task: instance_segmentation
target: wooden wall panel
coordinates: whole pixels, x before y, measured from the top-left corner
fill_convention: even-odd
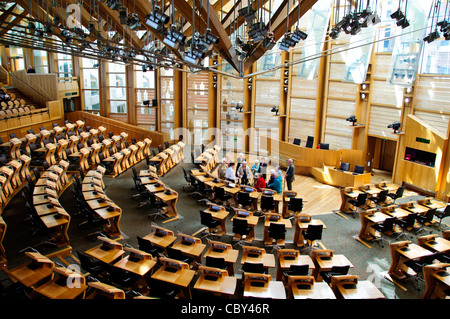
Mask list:
[[[356,100],[357,89],[357,85],[356,85],[352,83],[338,82],[331,81],[329,82],[328,91],[328,97],[332,99],[345,99]]]
[[[387,137],[388,138],[396,138],[396,135],[393,135],[393,129],[386,127],[396,121],[401,121],[401,108],[388,107],[372,105],[371,107],[369,124],[368,135]]]
[[[403,96],[404,88],[399,86],[395,86],[385,81],[373,81],[372,86],[372,104],[390,105],[391,106],[401,107],[403,103]]]

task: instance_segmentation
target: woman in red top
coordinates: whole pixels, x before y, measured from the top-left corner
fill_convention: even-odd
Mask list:
[[[255,189],[260,192],[263,188],[266,188],[266,183],[264,179],[262,174],[258,173],[256,173],[255,176],[256,182],[254,186]]]

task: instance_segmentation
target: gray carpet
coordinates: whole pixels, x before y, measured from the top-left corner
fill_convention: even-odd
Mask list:
[[[144,208],[138,208],[138,201],[131,197],[137,193],[134,187],[131,169],[116,178],[105,177],[106,193],[111,199],[123,209],[120,225],[123,237],[122,242],[137,248],[136,236],[145,236],[151,232],[151,223],[155,222],[161,226],[187,234],[193,234],[197,232],[203,227],[200,223],[199,210],[205,207],[197,203],[196,199],[189,196],[188,192],[182,191],[186,183],[183,175],[182,166],[186,169],[194,168],[192,164],[185,164],[181,163],[175,167],[162,178],[164,182],[179,193],[177,208],[181,219],[162,224],[163,219],[159,218],[154,221],[147,216],[151,211]],[[424,282],[420,282],[420,290],[417,290],[417,282],[413,279],[409,279],[402,283],[409,290],[405,292],[383,277],[390,265],[391,259],[388,246],[382,247],[375,243],[369,248],[352,238],[359,233],[360,227],[359,217],[345,219],[331,211],[330,213],[316,217],[324,222],[327,227],[320,242],[327,248],[334,250],[336,254],[343,254],[351,261],[354,266],[349,273],[360,276],[360,280],[371,280],[376,283],[387,299],[416,299],[421,298],[425,288]],[[4,243],[7,254],[8,268],[12,268],[26,262],[24,254],[19,251],[38,243],[41,239],[30,236],[30,226],[26,220],[26,213],[20,196],[16,196],[5,209],[2,215],[8,226]],[[62,194],[60,201],[65,209],[73,216],[69,229],[70,242],[74,252],[86,250],[98,244],[87,237],[94,229],[76,226],[83,220],[76,213],[72,185]],[[219,239],[224,242],[232,243],[230,215],[227,219],[227,233]],[[294,230],[290,229],[286,237],[286,248],[294,248],[292,241]],[[256,239],[262,239],[263,232],[262,221],[255,229]],[[38,250],[44,254],[54,251],[54,247],[42,246]],[[136,166],[137,170],[145,169],[145,160]],[[235,274],[240,275],[239,258],[235,268]],[[262,240],[256,240],[253,245],[263,247]],[[275,278],[275,268],[269,272]],[[440,234],[437,230],[432,228],[433,233]],[[417,242],[417,234],[412,241]],[[337,209],[340,203],[336,203]]]

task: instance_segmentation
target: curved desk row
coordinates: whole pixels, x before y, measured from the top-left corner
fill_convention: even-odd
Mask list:
[[[100,165],[94,170],[90,170],[85,176],[82,182],[82,191],[84,199],[91,209],[98,215],[108,223],[104,231],[111,237],[119,237],[121,236],[119,224],[122,212],[122,209],[109,198],[104,191],[103,176],[105,172],[105,168]]]
[[[181,140],[179,142],[163,150],[149,159],[149,162],[157,168],[158,176],[162,176],[168,172],[172,168],[181,161],[182,161],[184,157],[183,153],[183,149],[185,145]]]
[[[218,156],[221,149],[220,145],[215,145],[214,147],[206,149],[198,156],[194,159],[194,163],[200,165],[200,164],[204,166],[208,172],[212,172],[215,166],[219,161],[219,157]]]
[[[33,204],[37,214],[48,229],[54,229],[56,234],[53,240],[58,247],[65,245],[69,245],[69,238],[67,233],[71,217],[61,205],[58,199],[68,182],[66,174],[67,173],[68,163],[64,161],[60,161],[59,163],[53,165],[41,174],[40,178],[35,183],[33,191]]]

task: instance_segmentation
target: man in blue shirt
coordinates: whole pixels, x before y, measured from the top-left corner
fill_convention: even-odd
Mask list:
[[[275,178],[273,182],[269,184],[268,185],[267,187],[274,190],[278,193],[282,193],[282,185],[283,183],[282,178],[279,174],[279,173],[275,171],[274,176]]]

